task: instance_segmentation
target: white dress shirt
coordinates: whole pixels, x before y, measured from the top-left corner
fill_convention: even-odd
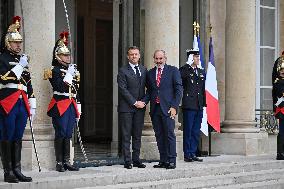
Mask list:
[[[139,76],[141,76],[141,72],[139,68],[139,64],[137,64],[135,65],[129,62],[129,64],[133,70],[136,75],[136,71],[135,66],[137,66],[139,72]]]

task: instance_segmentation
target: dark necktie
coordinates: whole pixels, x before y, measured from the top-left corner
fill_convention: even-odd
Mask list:
[[[194,69],[195,74],[198,76],[198,71],[196,66]]]
[[[136,72],[137,79],[138,78],[140,78],[140,74],[139,71],[138,66],[133,67],[135,68]]]

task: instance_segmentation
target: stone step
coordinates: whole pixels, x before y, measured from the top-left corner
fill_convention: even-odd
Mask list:
[[[28,175],[33,177],[33,183],[23,183],[13,184],[0,182],[0,189],[45,189],[78,188],[124,184],[129,184],[133,183],[137,184],[141,183],[170,182],[177,180],[178,184],[180,179],[185,181],[180,183],[186,183],[186,179],[197,179],[195,183],[207,183],[204,181],[197,181],[206,177],[211,178],[212,176],[211,183],[217,177],[228,176],[226,175],[240,174],[238,177],[245,179],[241,174],[257,174],[257,179],[254,181],[262,181],[261,178],[265,178],[265,175],[260,173],[272,170],[270,179],[278,178],[277,175],[273,171],[277,172],[277,171],[284,175],[281,168],[284,167],[284,161],[272,160],[272,157],[266,157],[262,158],[258,157],[253,158],[244,158],[236,159],[226,156],[223,158],[204,158],[204,162],[200,163],[195,162],[191,163],[186,163],[182,161],[179,161],[176,169],[172,170],[158,169],[154,169],[152,166],[157,163],[147,163],[146,169],[142,169],[134,168],[130,170],[124,169],[121,165],[86,168],[82,169],[78,172],[69,172],[59,173],[55,171],[49,171],[38,173],[34,171],[25,173]],[[225,180],[229,183],[221,183],[224,184],[236,184],[229,181],[235,180],[232,178]],[[3,180],[3,175],[0,175],[0,181]],[[253,180],[253,176],[248,177]],[[209,187],[211,185],[203,185]]]
[[[119,184],[103,186],[90,187],[78,188],[76,189],[102,189],[106,188],[111,189],[137,189],[141,188],[146,189],[153,189],[151,188],[160,189],[173,189],[180,188],[178,189],[189,188],[187,189],[194,188],[196,189],[201,188],[218,188],[218,186],[225,188],[231,188],[231,186],[236,188],[245,184],[250,184],[247,186],[253,186],[254,183],[258,183],[259,186],[261,182],[265,187],[264,183],[269,181],[273,181],[277,184],[278,179],[284,179],[284,169],[276,169],[272,170],[255,171],[242,173],[235,173],[223,175],[214,175],[199,177],[185,178],[164,180],[144,182]]]
[[[229,189],[227,188],[234,189],[269,189],[283,189],[284,187],[284,179],[282,178],[283,179],[272,180],[268,181],[256,182],[251,183],[237,184],[222,186],[215,187],[203,188],[206,189]]]

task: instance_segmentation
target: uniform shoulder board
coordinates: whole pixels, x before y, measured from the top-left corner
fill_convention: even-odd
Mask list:
[[[48,80],[48,79],[52,78],[52,73],[53,65],[51,68],[45,69],[44,68],[44,73],[43,78],[44,80]]]

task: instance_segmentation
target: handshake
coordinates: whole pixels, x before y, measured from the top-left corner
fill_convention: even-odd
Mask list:
[[[141,109],[145,107],[146,105],[144,102],[140,101],[136,101],[134,105],[136,108],[140,108]]]

